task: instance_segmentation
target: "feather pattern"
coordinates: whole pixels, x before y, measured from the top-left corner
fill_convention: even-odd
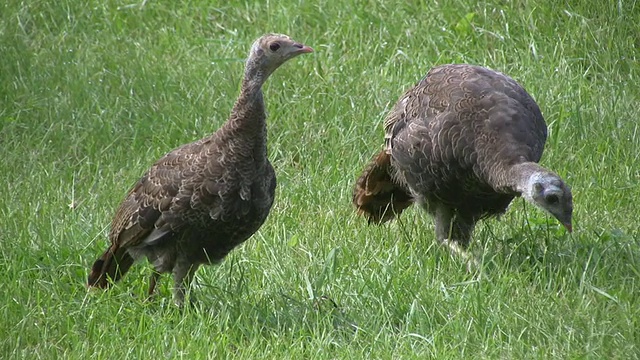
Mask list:
[[[120,279],[135,260],[144,257],[149,259],[156,272],[151,280],[149,295],[153,293],[159,273],[172,272],[175,284],[174,293],[176,302],[181,304],[194,272],[202,264],[213,264],[219,262],[234,248],[246,240],[259,229],[266,219],[274,200],[276,181],[275,172],[267,157],[266,138],[266,116],[261,86],[271,73],[284,62],[300,54],[311,52],[310,48],[294,41],[284,35],[267,34],[254,42],[245,69],[245,75],[240,94],[226,123],[216,132],[200,140],[178,147],[161,158],[137,181],[117,210],[112,222],[109,236],[111,246],[94,265],[88,279],[89,286],[108,288],[111,282]]]
[[[385,146],[383,152],[370,163],[357,181],[354,191],[354,206],[372,222],[384,222],[397,216],[409,204],[398,206],[397,200],[386,201],[388,192],[405,193],[394,198],[408,197],[434,216],[437,240],[453,242],[464,248],[468,246],[475,223],[480,219],[504,213],[514,197],[521,195],[538,206],[550,212],[571,230],[572,197],[571,192],[558,176],[537,164],[541,158],[547,136],[546,124],[539,108],[531,96],[514,80],[504,74],[481,67],[461,64],[434,67],[413,87],[404,93],[385,119]],[[534,174],[539,175],[539,193],[530,190],[530,180]],[[371,173],[389,173],[384,187]],[[544,203],[554,198],[544,195],[553,193],[559,197],[557,204]]]

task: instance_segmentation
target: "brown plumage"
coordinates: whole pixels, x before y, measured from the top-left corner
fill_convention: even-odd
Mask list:
[[[275,172],[267,157],[265,109],[261,87],[271,73],[288,60],[304,53],[312,52],[311,48],[296,42],[284,35],[267,34],[254,42],[247,60],[240,94],[226,123],[215,133],[198,141],[184,145],[168,153],[154,164],[132,188],[116,212],[109,235],[111,246],[93,265],[88,278],[88,286],[107,288],[111,281],[118,281],[138,258],[147,257],[155,270],[150,282],[149,295],[153,293],[160,273],[172,272],[175,284],[174,295],[176,303],[181,304],[195,272],[200,265],[220,262],[229,252],[256,232],[266,219],[273,203],[276,184]]]
[[[394,179],[391,173],[391,156],[384,151],[375,155],[374,159],[367,165],[362,174],[357,180],[356,187],[353,197],[353,201],[357,208],[358,214],[364,214],[370,223],[381,223],[392,219],[413,203],[413,199],[403,186]]]
[[[392,219],[415,201],[434,217],[437,240],[448,244],[458,252],[468,246],[474,226],[478,220],[504,213],[514,196],[522,196],[528,201],[552,214],[571,232],[572,193],[559,176],[537,164],[542,155],[547,133],[545,121],[536,103],[520,85],[508,76],[482,67],[467,65],[443,65],[430,70],[426,76],[402,96],[385,120],[385,148],[371,161],[357,181],[353,196],[353,202],[359,213],[364,214],[370,222],[379,223]]]

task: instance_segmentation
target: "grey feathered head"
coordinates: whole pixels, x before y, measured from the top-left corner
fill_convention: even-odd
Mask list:
[[[312,48],[295,41],[286,35],[280,34],[266,34],[255,41],[252,45],[248,60],[248,64],[253,63],[256,67],[261,69],[268,75],[285,62],[301,54],[314,52]]]
[[[539,207],[547,211],[551,214],[570,232],[572,231],[572,213],[573,209],[572,200],[572,193],[570,189],[557,174],[550,172],[543,173],[539,172],[534,174],[529,178],[528,185],[528,191],[523,194],[525,198]]]

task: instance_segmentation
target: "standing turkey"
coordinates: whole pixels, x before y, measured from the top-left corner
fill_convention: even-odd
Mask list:
[[[439,66],[431,69],[425,77],[403,95],[385,119],[385,147],[368,165],[358,179],[353,193],[353,202],[360,214],[364,214],[371,223],[382,223],[392,219],[415,201],[434,217],[436,238],[450,247],[454,252],[469,256],[466,252],[477,220],[503,214],[514,197],[522,196],[529,202],[549,212],[571,233],[572,227],[572,192],[558,175],[539,165],[547,135],[546,124],[538,106],[528,93],[515,81],[506,75],[481,67],[461,64]]]
[[[179,147],[158,160],[132,188],[116,212],[109,235],[111,246],[93,265],[88,278],[88,286],[106,288],[125,274],[136,260],[144,256],[152,263],[155,270],[150,280],[149,295],[153,294],[160,273],[172,272],[174,280],[174,300],[181,306],[194,274],[200,265],[218,263],[235,247],[247,240],[266,220],[273,202],[276,183],[275,171],[267,158],[265,108],[261,87],[270,75],[283,63],[301,54],[313,52],[311,48],[294,41],[285,35],[266,34],[254,42],[247,60],[240,94],[226,123],[213,134],[200,140]]]

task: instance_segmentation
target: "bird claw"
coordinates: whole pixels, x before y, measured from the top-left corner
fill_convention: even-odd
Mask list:
[[[453,255],[460,257],[466,262],[467,272],[472,273],[478,270],[480,267],[481,262],[479,258],[469,251],[460,246],[455,240],[445,239],[441,242],[448,247]]]

